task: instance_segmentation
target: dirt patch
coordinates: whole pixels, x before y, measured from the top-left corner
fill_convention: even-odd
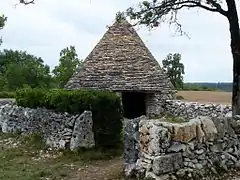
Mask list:
[[[122,158],[115,158],[115,159],[103,161],[99,161],[89,165],[87,165],[78,169],[78,171],[74,177],[68,179],[71,180],[120,180],[122,175],[122,170],[123,162]]]
[[[212,91],[178,91],[178,95],[183,97],[185,101],[199,102],[202,103],[210,103],[227,104],[231,104],[231,99],[232,93],[228,92]]]

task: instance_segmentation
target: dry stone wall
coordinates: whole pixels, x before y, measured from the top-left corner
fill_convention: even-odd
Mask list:
[[[232,109],[230,105],[214,104],[206,104],[195,102],[188,102],[177,100],[166,100],[163,106],[164,110],[164,112],[175,116],[178,116],[186,118],[194,118],[198,116],[221,117],[231,117],[232,111]]]
[[[75,115],[71,115],[67,113],[56,113],[52,111],[42,108],[33,109],[20,107],[11,102],[0,104],[0,130],[3,133],[19,133],[23,134],[34,133],[41,133],[47,145],[51,147],[59,149],[60,148],[73,150],[80,147],[90,148],[95,145],[94,136],[92,129],[93,124],[92,117],[92,113],[89,111],[85,111],[81,114]]]
[[[167,100],[173,99],[173,96],[174,92],[163,92],[159,93],[150,93],[146,95],[146,112],[147,116],[151,117],[158,116],[164,112],[164,107],[166,99]]]
[[[148,177],[154,179],[159,179],[163,180],[170,179],[214,179],[212,175],[217,175],[219,169],[224,169],[240,167],[240,143],[239,139],[240,127],[240,117],[231,118],[223,117],[209,117],[203,116],[192,119],[188,122],[182,123],[172,123],[166,122],[166,119],[148,119],[143,116],[142,117],[130,120],[125,119],[124,132],[124,148],[125,174],[128,176],[136,179],[140,177]]]

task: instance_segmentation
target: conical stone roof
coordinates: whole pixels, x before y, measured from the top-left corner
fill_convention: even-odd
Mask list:
[[[173,87],[166,75],[161,68],[159,64],[152,55],[130,23],[125,20],[120,21],[116,21],[107,31],[99,42],[85,60],[82,67],[78,68],[75,74],[69,80],[65,87],[67,89],[83,89],[81,88],[106,89],[116,91],[133,91],[156,92],[160,92],[173,89]]]

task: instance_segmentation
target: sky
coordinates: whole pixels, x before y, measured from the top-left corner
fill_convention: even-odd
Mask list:
[[[16,0],[1,0],[0,13],[5,14],[8,18],[7,24],[0,33],[3,38],[3,43],[0,47],[0,49],[6,49],[23,50],[35,55],[43,58],[44,62],[52,68],[58,64],[59,57],[61,49],[71,45],[75,45],[79,58],[85,59],[107,30],[107,26],[113,25],[115,15],[118,11],[122,11],[131,6],[136,6],[140,0],[56,0],[36,0],[36,4],[27,6],[19,5],[16,6]],[[150,31],[145,26],[139,26],[135,27],[138,33],[159,63],[166,57],[168,53],[180,53],[182,56],[182,62],[185,67],[184,82],[232,82],[232,58],[230,46],[229,26],[226,18],[219,14],[198,9],[188,10],[186,9],[179,14],[179,19],[183,26],[184,30],[191,37],[176,35],[174,27],[170,28],[168,24],[163,24],[159,27]],[[240,3],[237,1],[239,8]]]

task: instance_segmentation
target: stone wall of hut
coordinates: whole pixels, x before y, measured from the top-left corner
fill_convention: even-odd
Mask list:
[[[172,94],[164,92],[160,93],[150,93],[146,95],[146,114],[147,116],[152,117],[158,116],[162,113],[164,112],[164,107],[165,101],[168,100],[172,99]]]

